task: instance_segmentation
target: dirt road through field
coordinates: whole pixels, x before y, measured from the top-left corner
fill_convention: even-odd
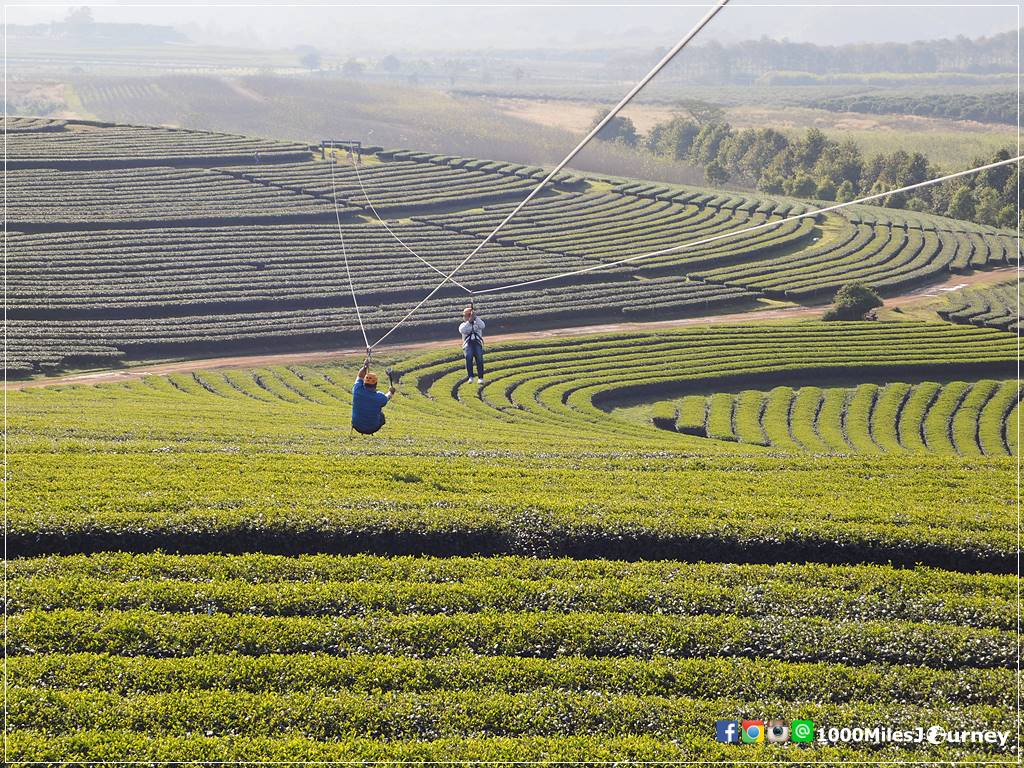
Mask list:
[[[360,347],[340,347],[331,349],[290,353],[247,355],[174,361],[121,368],[59,375],[45,378],[8,382],[6,387],[13,390],[61,384],[88,384],[125,381],[149,375],[190,372],[220,368],[257,367],[280,365],[300,365],[329,361],[342,356],[363,354]],[[810,319],[821,315],[822,306],[786,306],[736,313],[658,321],[603,324],[489,335],[488,342],[525,341],[547,338],[633,331],[648,331],[697,325],[757,322],[790,319]],[[911,292],[887,298],[884,303],[887,308],[919,306],[935,300],[944,294],[962,287],[989,284],[1006,280],[1015,274],[1013,267],[989,271],[981,271],[966,275],[954,275],[942,282],[917,289]],[[434,340],[387,346],[387,352],[456,347],[457,340]]]

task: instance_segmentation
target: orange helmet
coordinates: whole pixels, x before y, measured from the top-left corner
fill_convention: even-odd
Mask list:
[[[364,377],[364,383],[366,386],[375,387],[378,383],[378,378],[377,374],[371,372],[367,372]]]

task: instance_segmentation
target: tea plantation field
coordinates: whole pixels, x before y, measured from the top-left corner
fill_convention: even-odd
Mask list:
[[[349,438],[349,393],[358,361],[153,375],[108,384],[35,387],[10,392],[8,646],[9,758],[15,761],[417,760],[568,761],[691,760],[849,764],[856,761],[1013,761],[1016,747],[1010,744],[728,745],[715,740],[716,719],[813,719],[818,728],[866,726],[1014,729],[1016,634],[1015,428],[1006,426],[1019,404],[1015,335],[995,329],[926,322],[768,323],[493,344],[484,386],[466,383],[458,347],[384,354],[401,379],[380,436]],[[784,425],[789,439],[751,441],[710,428],[724,393],[738,429]],[[709,404],[706,437],[661,424],[669,402],[678,423],[694,396]],[[905,422],[896,445],[862,449]],[[903,444],[924,429],[923,446]]]
[[[153,359],[348,346],[360,343],[344,261],[347,254],[369,333],[383,334],[468,253],[547,172],[542,168],[492,160],[367,147],[358,169],[340,151],[335,165],[308,144],[196,131],[73,120],[10,118],[7,168],[8,376],[27,377],[59,370]],[[805,203],[620,179],[585,178],[564,172],[458,274],[392,340],[447,338],[468,294],[694,243],[691,247],[578,277],[490,294],[485,304],[491,332],[710,315],[763,307],[766,301],[825,303],[843,283],[856,279],[891,294],[959,273],[1018,263],[1016,233],[907,211],[861,206],[741,233],[809,210]]]
[[[1020,289],[1017,279],[981,288],[965,288],[950,295],[948,305],[938,310],[938,315],[951,322],[964,323],[1020,332]]]

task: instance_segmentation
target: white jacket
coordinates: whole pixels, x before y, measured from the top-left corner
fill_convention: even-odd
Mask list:
[[[483,333],[485,326],[484,322],[481,318],[477,317],[472,321],[464,321],[459,327],[459,331],[463,338],[463,349],[467,346],[471,340],[476,340],[483,344]]]

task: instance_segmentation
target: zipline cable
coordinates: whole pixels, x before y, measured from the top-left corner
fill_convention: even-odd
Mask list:
[[[387,224],[377,211],[370,199],[361,178],[358,168],[358,162],[354,162],[353,167],[362,195],[367,205],[378,221],[389,234],[409,253],[429,268],[443,277],[447,277],[446,273],[429,262],[417,253],[400,238]],[[471,293],[470,289],[452,278],[450,282],[467,292]]]
[[[842,209],[852,205],[858,204],[932,185],[968,175],[1021,161],[1024,156],[996,162],[880,193],[874,194],[854,200],[763,223],[648,253],[633,256],[591,266],[559,274],[481,290],[474,290],[475,295],[494,293],[533,285],[609,268],[623,264],[672,253],[748,233],[777,226],[786,223]]]
[[[728,4],[729,0],[718,0],[717,4],[646,74],[600,122],[596,124],[578,145],[560,162],[545,177],[451,272],[447,274],[442,282],[437,286],[388,331],[375,342],[370,348],[376,347],[410,318],[448,282],[452,280],[455,274],[489,242],[495,237],[497,233],[567,165],[635,96],[651,80]]]
[[[332,141],[331,146],[332,151],[330,164],[331,172],[332,195],[338,230],[346,273],[358,323],[368,352],[371,348],[363,321],[347,256],[337,197],[335,174],[335,166],[336,160],[334,143]]]

